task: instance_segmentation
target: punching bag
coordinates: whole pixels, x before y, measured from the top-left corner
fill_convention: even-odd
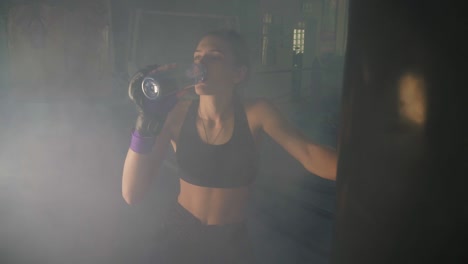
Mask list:
[[[467,119],[468,109],[467,46],[465,40],[467,31],[462,20],[464,16],[461,4],[455,1],[403,0],[350,0],[349,11],[348,36],[342,98],[342,114],[339,141],[339,160],[337,182],[337,213],[332,247],[331,264],[367,263],[468,263],[466,256],[468,252],[467,214],[468,142]]]

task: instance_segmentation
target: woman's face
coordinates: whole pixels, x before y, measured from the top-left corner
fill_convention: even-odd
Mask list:
[[[244,78],[240,67],[236,66],[234,57],[230,46],[227,42],[220,38],[212,36],[207,36],[200,41],[194,53],[194,63],[202,63],[206,68],[207,72],[205,80],[199,83],[195,86],[195,91],[200,95],[212,95],[221,94],[233,89]]]

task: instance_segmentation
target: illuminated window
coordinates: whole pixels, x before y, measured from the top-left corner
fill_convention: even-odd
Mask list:
[[[293,34],[293,47],[292,45],[293,51],[295,51],[297,53],[304,53],[304,49],[305,29],[305,23],[303,22],[299,22],[296,28],[294,29]]]

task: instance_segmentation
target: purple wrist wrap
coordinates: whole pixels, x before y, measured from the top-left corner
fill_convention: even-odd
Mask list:
[[[135,129],[132,133],[132,136],[130,145],[130,149],[131,149],[135,152],[141,154],[147,154],[151,152],[154,144],[155,142],[155,137],[144,137],[139,134]]]

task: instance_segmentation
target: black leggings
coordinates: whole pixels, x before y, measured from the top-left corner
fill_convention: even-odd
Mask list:
[[[222,225],[204,225],[188,211],[178,203],[176,203],[165,215],[164,225],[161,232],[158,232],[158,237],[155,238],[156,244],[154,251],[152,251],[149,263],[177,264],[182,263],[244,264],[251,263],[255,263],[252,249],[248,235],[247,228],[245,223],[241,223]]]

